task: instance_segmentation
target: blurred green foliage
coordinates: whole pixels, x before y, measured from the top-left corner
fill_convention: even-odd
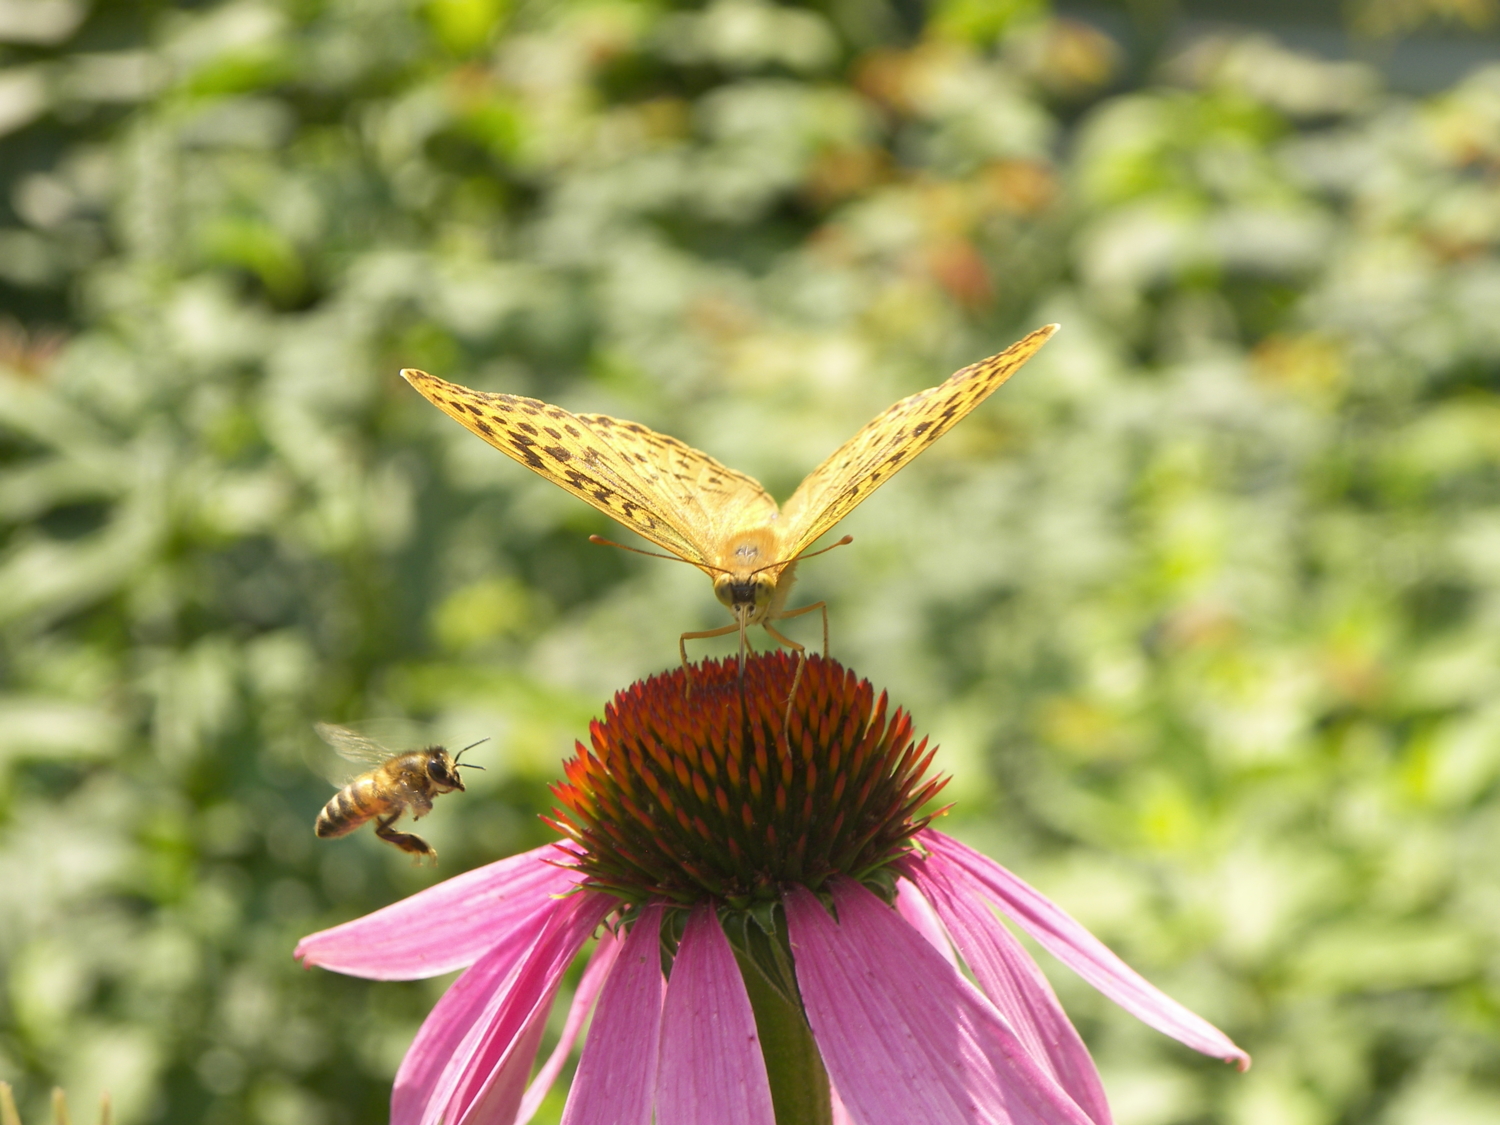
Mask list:
[[[107,1087],[122,1121],[329,1125],[382,1120],[394,1065],[442,982],[373,985],[293,966],[294,939],[433,882],[369,835],[321,843],[310,824],[330,791],[313,766],[311,721],[409,715],[455,742],[491,735],[469,794],[445,798],[427,823],[448,875],[545,840],[546,783],[609,692],[674,661],[676,634],[725,620],[699,574],[588,545],[608,521],[475,440],[400,383],[399,366],[648,422],[757,475],[779,496],[877,410],[1052,319],[1065,329],[1017,379],[844,524],[856,544],[803,567],[806,593],[829,599],[835,655],[890,691],[942,745],[959,804],[948,824],[1052,893],[1157,982],[1219,1023],[1258,1058],[1240,1077],[1139,1027],[1063,973],[1053,975],[1098,1055],[1121,1124],[1469,1125],[1500,1120],[1500,323],[1500,66],[1422,101],[1391,95],[1366,67],[1302,57],[1249,33],[1195,39],[1129,87],[1113,41],[1034,2],[834,3],[419,0],[8,1],[0,12],[0,302],[11,314],[0,341],[0,1074],[38,1121],[54,1082],[90,1106]],[[1383,4],[1367,11],[1477,13],[1485,4]]]

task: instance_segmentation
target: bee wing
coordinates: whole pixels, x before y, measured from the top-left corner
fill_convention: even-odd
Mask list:
[[[321,739],[335,750],[339,756],[347,761],[368,767],[378,766],[393,756],[397,752],[350,727],[319,722],[314,724],[314,728]]]

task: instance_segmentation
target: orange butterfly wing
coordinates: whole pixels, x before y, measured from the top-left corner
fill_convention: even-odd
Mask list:
[[[931,445],[1000,386],[1042,347],[1058,327],[1055,323],[1036,330],[1001,353],[964,368],[939,385],[901,399],[871,421],[806,477],[782,510],[779,535],[782,558],[792,560],[848,514],[882,484]]]
[[[601,415],[576,415],[556,406],[521,396],[475,391],[410,368],[401,372],[410,384],[441,410],[502,452],[667,550],[713,574],[712,562],[727,535],[747,523],[763,523],[775,517],[776,503],[753,478],[733,470],[679,440],[636,423]]]

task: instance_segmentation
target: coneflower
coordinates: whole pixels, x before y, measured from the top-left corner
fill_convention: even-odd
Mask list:
[[[783,1125],[848,1121],[861,1125],[1107,1125],[1111,1116],[1094,1063],[1038,967],[995,914],[996,908],[1117,1004],[1196,1050],[1248,1067],[1249,1057],[1219,1030],[1152,987],[1056,905],[998,864],[929,827],[926,809],[944,783],[927,775],[932,755],[904,712],[834,661],[809,658],[785,721],[797,661],[780,652],[750,659],[697,665],[689,694],[682,669],[650,678],[617,695],[555,785],[557,843],[469,872],[363,918],[305,938],[295,952],[305,963],[374,979],[413,979],[465,968],[424,1023],[397,1074],[391,1125],[517,1125],[529,1119],[561,1069],[591,1008],[598,1003],[562,1119],[568,1125]],[[556,1049],[533,1078],[534,1057],[563,974],[589,939],[598,937]]]

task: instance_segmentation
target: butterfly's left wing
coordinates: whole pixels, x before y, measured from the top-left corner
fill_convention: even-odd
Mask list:
[[[776,505],[757,482],[675,439],[636,423],[601,415],[575,415],[559,407],[520,396],[475,391],[415,370],[404,370],[403,377],[440,409],[512,458],[669,551],[711,573],[722,543],[722,527],[738,525],[738,514],[768,509],[774,515]]]
[[[777,504],[756,479],[730,468],[676,438],[634,423],[602,415],[580,415],[581,421],[625,455],[635,473],[648,482],[655,494],[665,500],[679,521],[692,527],[698,541],[720,548],[729,535],[743,526],[763,524],[777,517]]]
[[[781,557],[793,559],[850,512],[872,492],[932,444],[1002,384],[1046,342],[1059,326],[1052,324],[1035,331],[1001,353],[960,370],[941,384],[902,399],[872,420],[808,476],[782,509]]]

